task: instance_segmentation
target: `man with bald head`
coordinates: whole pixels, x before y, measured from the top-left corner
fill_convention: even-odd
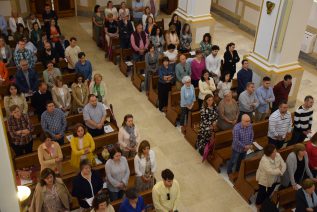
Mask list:
[[[176,80],[176,86],[178,90],[180,90],[182,86],[182,80],[184,76],[191,76],[191,68],[190,64],[186,62],[186,56],[182,54],[180,56],[180,61],[176,66],[175,70],[177,82]]]
[[[246,153],[248,150],[253,148],[253,144],[252,146],[254,135],[253,128],[251,122],[250,116],[247,114],[243,114],[241,118],[241,122],[238,123],[234,126],[233,131],[232,152],[231,158],[228,164],[227,171],[229,178],[233,171],[234,166],[235,167],[234,171],[236,172],[239,171],[241,161],[246,157]]]

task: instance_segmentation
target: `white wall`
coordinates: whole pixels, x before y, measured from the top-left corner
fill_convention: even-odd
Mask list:
[[[237,5],[237,0],[219,0],[219,5],[229,10],[234,13],[235,13],[236,3]]]
[[[4,16],[11,16],[11,4],[10,0],[6,1],[0,1],[0,14]]]
[[[3,212],[19,212],[20,210],[19,203],[17,197],[15,181],[15,177],[13,176],[11,164],[10,160],[11,156],[9,153],[9,150],[6,141],[6,136],[5,138],[6,133],[4,130],[3,119],[0,111],[0,174],[0,186],[1,190],[0,199],[0,211]]]
[[[308,25],[313,26],[311,27],[317,28],[317,1],[315,1],[312,7],[310,15],[308,22]]]

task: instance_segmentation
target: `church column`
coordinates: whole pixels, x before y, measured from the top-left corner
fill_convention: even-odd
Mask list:
[[[303,69],[298,62],[298,57],[305,30],[309,16],[309,12],[313,4],[313,0],[263,0],[259,20],[256,36],[253,49],[253,52],[245,56],[254,72],[253,80],[257,86],[259,85],[263,76],[267,76],[271,77],[273,85],[282,80],[285,74],[291,74],[293,77],[293,84],[292,89],[289,95],[289,106],[295,106],[296,100],[302,77]]]
[[[198,48],[201,41],[205,33],[209,33],[212,35],[214,31],[215,21],[212,17],[210,13],[211,1],[209,0],[178,0],[178,7],[176,11],[175,12],[179,17],[181,21],[183,26],[184,22],[190,24],[193,38],[192,45],[192,49]]]

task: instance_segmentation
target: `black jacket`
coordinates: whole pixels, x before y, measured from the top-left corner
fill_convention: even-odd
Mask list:
[[[306,200],[305,195],[302,188],[300,189],[296,192],[296,208],[295,212],[305,212],[306,210],[307,207],[308,209],[308,204]],[[317,207],[313,208],[314,210],[314,212],[317,212]]]
[[[46,109],[46,103],[48,100],[52,100],[52,97],[51,92],[47,90],[45,94],[40,94],[39,91],[37,91],[32,95],[31,100],[31,104],[33,108],[35,108],[36,111],[35,112],[38,116],[40,120],[40,118],[42,114]]]
[[[234,73],[236,72],[236,63],[240,61],[240,58],[236,50],[234,50],[233,52],[233,56],[229,51],[226,51],[224,54],[224,70],[225,72]]]
[[[80,173],[73,179],[72,194],[73,196],[77,198],[80,206],[84,208],[88,208],[90,207],[86,201],[84,199],[93,197],[92,196],[92,193],[91,188],[89,183],[86,179],[82,177],[81,173]],[[103,185],[103,181],[102,179],[96,171],[92,170],[91,181],[92,186],[94,195],[95,195],[102,189]]]

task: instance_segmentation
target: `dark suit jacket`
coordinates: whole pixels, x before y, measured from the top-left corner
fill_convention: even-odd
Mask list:
[[[35,91],[38,89],[38,85],[39,81],[37,72],[32,69],[30,69],[28,70],[29,74],[28,76],[29,78],[30,87],[28,86],[25,75],[24,74],[22,71],[23,70],[18,70],[16,74],[16,83],[19,88],[20,89],[22,93],[26,93],[30,90]]]
[[[300,189],[296,192],[296,208],[295,212],[305,212],[306,210],[307,207],[308,209],[308,204],[306,200],[305,195],[302,188]],[[314,212],[317,212],[317,207],[313,208],[314,210]]]
[[[235,73],[236,71],[236,63],[240,61],[240,58],[236,50],[233,51],[233,57],[229,51],[226,51],[224,54],[224,71],[231,73]]]

